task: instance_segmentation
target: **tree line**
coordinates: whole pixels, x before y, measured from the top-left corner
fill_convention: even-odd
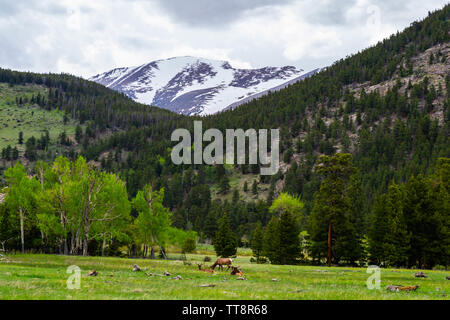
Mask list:
[[[433,46],[449,42],[448,20],[449,4],[401,32],[364,51],[337,62],[319,74],[232,110],[202,118],[179,116],[164,110],[138,104],[118,93],[91,82],[68,75],[24,73],[0,69],[0,81],[11,85],[32,84],[47,87],[47,95],[34,96],[29,100],[43,108],[64,110],[66,116],[79,120],[75,145],[66,144],[67,137],[61,136],[59,142],[67,151],[66,156],[75,161],[80,154],[89,162],[94,162],[108,175],[114,175],[126,184],[127,199],[133,199],[149,185],[154,192],[164,189],[163,205],[171,211],[172,225],[183,230],[195,230],[203,240],[215,238],[225,213],[238,245],[246,245],[257,226],[262,230],[273,220],[271,228],[278,231],[282,213],[270,209],[280,191],[275,186],[283,184],[282,192],[302,200],[302,218],[297,218],[298,234],[302,231],[298,261],[302,256],[330,263],[350,263],[367,259],[367,247],[370,242],[369,221],[375,214],[374,206],[381,195],[387,194],[393,181],[400,185],[408,183],[412,176],[432,177],[440,157],[450,157],[449,142],[449,76],[437,87],[425,77],[418,83],[403,82],[400,78],[414,74],[412,58]],[[192,165],[175,166],[170,160],[170,133],[177,128],[192,129],[193,120],[202,120],[205,129],[214,127],[223,130],[231,128],[280,128],[282,157],[289,169],[272,177],[260,176],[242,190],[230,189],[229,173],[254,174],[260,171],[257,165],[240,165],[235,167]],[[348,89],[348,85],[367,81],[373,84],[398,77],[398,82],[383,95],[376,91],[367,93],[363,90],[357,95]],[[44,132],[43,137],[26,141],[26,156],[32,163],[43,158],[41,147],[46,141]],[[257,195],[260,183],[270,184],[269,197],[243,202],[240,196],[242,192]],[[25,230],[34,239],[46,239],[38,227],[27,229],[25,220]],[[233,192],[232,201],[214,199],[213,187],[223,194]],[[94,236],[89,239],[91,248],[102,248],[102,237]],[[445,56],[439,52],[430,59],[433,64],[445,63]],[[14,159],[13,146],[3,153],[7,159]],[[339,155],[337,159],[330,160],[336,152],[351,153],[351,157]],[[334,172],[334,161],[338,161],[344,172]],[[266,250],[265,257],[272,261],[281,261]],[[137,217],[136,208],[130,207],[131,216]],[[332,193],[335,187],[339,188],[340,193]],[[17,104],[26,103],[18,97]],[[442,114],[441,122],[435,114]],[[77,239],[84,239],[81,232]]]
[[[263,229],[259,224],[253,232],[251,247],[257,262],[264,262],[267,258],[271,263],[282,264],[290,264],[299,262],[320,264],[325,262],[329,265],[342,263],[353,265],[363,265],[367,262],[381,266],[431,268],[437,265],[448,266],[450,262],[450,158],[439,158],[435,172],[428,176],[419,175],[410,177],[407,182],[399,184],[391,182],[387,193],[379,195],[366,218],[361,213],[362,201],[357,170],[352,163],[351,154],[338,154],[331,157],[322,155],[316,169],[322,176],[320,188],[315,197],[314,206],[311,213],[307,218],[306,224],[302,224],[295,212],[301,211],[302,203],[297,200],[297,205],[286,205],[295,201],[291,196],[283,195],[276,200],[271,208],[282,203],[283,210],[281,215],[273,217]]]
[[[42,252],[76,255],[100,254],[105,255],[107,249],[110,254],[119,254],[119,246],[129,245],[132,254],[143,251],[143,256],[147,256],[147,248],[155,246],[159,246],[163,255],[165,244],[174,244],[182,247],[187,238],[197,240],[197,233],[184,231],[172,227],[170,211],[163,206],[164,190],[153,190],[149,185],[139,191],[135,198],[129,201],[125,184],[116,174],[104,172],[88,164],[82,156],[72,162],[64,157],[59,157],[50,165],[44,162],[37,162],[32,176],[28,174],[25,167],[19,162],[4,173],[7,184],[4,204],[0,205],[1,221],[0,240],[13,248],[18,245],[23,253],[26,248],[39,248]],[[150,255],[154,257],[153,250]]]

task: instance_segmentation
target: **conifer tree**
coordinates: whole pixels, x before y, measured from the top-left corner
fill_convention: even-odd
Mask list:
[[[255,179],[252,185],[252,193],[255,195],[259,194],[258,193],[258,185],[256,180]]]
[[[279,264],[280,262],[279,249],[280,245],[279,240],[280,242],[279,231],[279,218],[274,215],[266,226],[264,232],[264,236],[263,255],[267,257],[272,264]]]
[[[223,175],[219,183],[219,191],[220,193],[225,194],[229,191],[230,187],[229,180],[227,176],[225,175]]]
[[[258,223],[254,231],[252,236],[251,243],[250,243],[253,254],[256,258],[258,264],[261,260],[262,255],[263,251],[264,239],[264,235],[263,230],[260,223]]]
[[[75,134],[75,138],[78,143],[81,143],[83,136],[83,134],[82,129],[80,125],[77,125],[76,128]]]
[[[215,236],[213,243],[217,256],[223,257],[227,257],[234,256],[237,251],[237,240],[230,226],[230,222],[227,213],[225,212],[220,219],[218,229]]]
[[[279,241],[279,264],[296,264],[296,259],[301,256],[300,244],[299,235],[299,230],[297,226],[296,218],[294,214],[288,211],[284,211],[281,215],[279,221],[278,231]]]
[[[331,157],[327,156],[320,157],[316,170],[324,176],[320,189],[316,196],[310,220],[310,231],[312,242],[312,253],[319,258],[325,254],[324,249],[326,247],[327,264],[330,265],[333,258],[336,263],[342,258],[346,258],[347,253],[346,248],[350,246],[354,251],[358,246],[359,240],[352,224],[352,202],[350,188],[352,180],[351,177],[356,173],[356,169],[352,163],[352,158],[350,154],[342,154],[338,153]],[[351,260],[358,258],[352,255]],[[334,250],[332,246],[337,245]]]

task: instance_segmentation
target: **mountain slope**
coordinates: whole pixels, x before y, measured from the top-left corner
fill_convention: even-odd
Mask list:
[[[252,228],[259,220],[264,226],[270,219],[268,205],[281,190],[300,197],[305,204],[305,214],[309,215],[314,204],[314,195],[319,190],[321,178],[314,169],[318,156],[342,151],[352,154],[361,182],[361,193],[365,199],[362,211],[368,215],[375,198],[386,191],[391,181],[403,182],[413,175],[432,174],[438,157],[450,157],[450,71],[450,37],[448,19],[450,15],[450,4],[431,14],[422,21],[412,23],[410,27],[370,48],[339,61],[309,78],[244,104],[238,108],[203,117],[203,129],[216,128],[222,130],[234,128],[280,128],[281,171],[276,176],[258,176],[258,165],[238,165],[233,167],[193,166],[176,166],[171,161],[171,134],[175,128],[186,128],[192,131],[193,121],[201,117],[189,117],[135,102],[125,95],[94,82],[67,75],[35,74],[0,69],[0,81],[11,86],[37,84],[49,88],[42,107],[49,110],[58,109],[87,125],[79,144],[75,145],[86,158],[106,171],[119,172],[126,182],[128,194],[132,197],[145,185],[151,183],[155,188],[164,187],[165,193],[164,204],[174,210],[174,225],[204,232],[210,230],[203,223],[209,217],[212,222],[220,212],[229,212],[233,228],[239,236],[250,236]],[[220,205],[210,200],[217,196],[218,183],[224,177],[229,178],[232,192],[228,192],[228,198],[249,200],[248,204],[236,203],[247,211],[230,209],[231,200]],[[243,187],[244,181],[253,189]]]
[[[154,61],[137,67],[118,68],[95,76],[89,79],[107,87],[124,93],[138,102],[153,105],[186,115],[204,115],[216,113],[229,107],[233,107],[257,97],[273,88],[280,89],[316,72],[314,71],[304,75],[303,71],[291,66],[279,67],[268,67],[257,69],[235,69],[227,61],[218,61],[186,56]]]

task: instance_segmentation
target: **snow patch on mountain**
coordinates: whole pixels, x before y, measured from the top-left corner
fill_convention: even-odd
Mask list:
[[[227,62],[186,56],[154,61],[137,67],[130,67],[118,68],[95,76],[89,79],[112,89],[122,92],[138,102],[165,108],[178,113],[189,115],[206,115],[215,113],[236,105],[241,101],[246,102],[250,98],[261,94],[273,88],[279,88],[302,79],[304,72],[292,66],[278,67],[268,67],[257,69],[235,69]]]

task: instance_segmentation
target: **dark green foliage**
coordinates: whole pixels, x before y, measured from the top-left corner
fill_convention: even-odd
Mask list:
[[[331,258],[335,264],[342,260],[352,263],[361,258],[362,251],[361,244],[361,220],[358,216],[361,209],[358,205],[359,192],[354,192],[356,180],[353,177],[357,169],[353,166],[350,154],[337,154],[332,157],[322,156],[315,170],[323,175],[323,180],[321,184],[320,189],[316,196],[313,209],[310,218],[311,251],[313,258],[319,260],[323,257],[328,256],[328,250],[331,245]],[[328,242],[329,232],[331,232],[331,244]]]
[[[439,158],[436,173],[428,177],[420,176],[416,177],[412,176],[407,183],[401,185],[391,184],[388,193],[379,197],[374,206],[373,213],[373,219],[369,235],[370,245],[369,249],[371,260],[376,263],[391,266],[403,266],[423,268],[430,268],[437,264],[448,265],[450,261],[449,232],[450,228],[449,215],[450,199],[448,178],[450,174],[450,160],[446,158]]]
[[[293,264],[297,263],[297,258],[302,257],[300,245],[299,231],[297,224],[296,217],[292,213],[285,211],[278,217],[273,216],[272,218],[265,228],[264,231],[262,250],[259,254],[268,258],[272,264]],[[257,234],[254,237],[260,238],[258,227],[253,231]],[[260,249],[260,247],[251,248],[256,256],[257,249]]]
[[[252,185],[252,193],[255,195],[259,194],[258,193],[258,184],[256,180],[255,179]]]
[[[448,4],[441,10],[432,13],[423,21],[412,23],[410,27],[368,49],[337,62],[316,75],[234,109],[204,117],[187,117],[137,103],[123,95],[90,81],[64,74],[38,74],[0,69],[0,81],[12,85],[36,84],[46,88],[47,95],[17,97],[16,104],[22,107],[31,102],[47,110],[61,109],[68,118],[80,121],[75,133],[76,145],[66,135],[59,138],[57,149],[73,158],[79,153],[93,163],[101,163],[103,170],[117,173],[125,181],[130,199],[146,185],[165,190],[164,205],[173,211],[173,225],[198,231],[201,239],[213,238],[218,228],[217,221],[223,212],[228,212],[231,228],[239,239],[249,238],[258,222],[274,231],[279,227],[277,220],[267,226],[273,215],[268,209],[282,181],[282,191],[302,198],[311,233],[311,253],[316,261],[323,260],[327,252],[327,234],[330,220],[333,216],[333,262],[353,263],[365,258],[361,248],[361,239],[368,235],[367,224],[380,226],[370,237],[384,239],[386,232],[382,217],[387,214],[399,220],[396,230],[400,231],[404,223],[401,218],[401,210],[406,220],[410,241],[407,246],[401,239],[389,239],[389,246],[380,245],[380,254],[371,243],[371,257],[384,263],[404,264],[404,253],[386,250],[390,246],[409,247],[407,264],[428,266],[448,262],[448,194],[437,176],[431,175],[439,157],[450,157],[449,129],[450,109],[450,76],[446,77],[445,83],[436,88],[426,77],[418,83],[398,83],[382,95],[378,91],[364,92],[354,96],[346,85],[376,84],[382,81],[414,75],[413,59],[429,48],[449,41],[448,24],[449,8]],[[229,191],[229,175],[237,173],[259,173],[259,165],[241,165],[232,169],[220,164],[214,166],[192,165],[175,166],[170,160],[171,134],[175,128],[186,128],[192,132],[194,120],[202,120],[204,129],[217,128],[223,131],[234,128],[253,129],[280,128],[280,148],[284,161],[292,163],[287,171],[271,177],[252,177],[253,186],[244,185],[244,193],[249,189],[256,195],[258,191],[257,181],[270,184],[268,199],[244,202],[235,197],[232,202],[211,201],[211,187],[225,193]],[[358,170],[358,176],[327,178],[315,169],[321,154],[331,156],[339,149],[352,155],[352,163]],[[55,154],[44,132],[40,138],[30,138],[26,143],[24,156],[31,161],[42,159],[49,161]],[[396,195],[388,206],[382,200],[374,201],[388,191],[389,184],[394,181],[399,185],[405,198],[404,204]],[[279,238],[264,242],[268,258],[279,263]],[[12,145],[2,150],[3,167],[7,167],[19,158],[17,148]],[[432,63],[445,62],[445,55],[435,54]],[[436,117],[436,106],[443,110],[440,122]],[[402,185],[412,176],[416,177],[408,187]],[[411,225],[409,218],[419,223]]]
[[[219,187],[219,192],[223,194],[225,194],[229,191],[230,187],[229,180],[227,176],[225,175],[224,174],[220,180]]]
[[[185,253],[192,253],[196,248],[196,241],[194,238],[188,237],[187,237],[184,242],[182,246],[182,251]]]
[[[389,191],[387,195],[382,195],[379,200],[375,203],[374,210],[374,219],[371,231],[369,234],[370,238],[370,246],[369,250],[371,255],[372,262],[378,265],[401,266],[406,266],[410,247],[409,245],[411,236],[408,230],[403,208],[405,200],[405,193],[402,187],[394,184],[389,187]]]
[[[299,234],[299,230],[297,224],[296,217],[292,213],[285,211],[280,215],[279,222],[278,230],[279,234],[279,264],[296,264],[297,258],[301,257],[300,245]]]
[[[230,222],[227,214],[225,212],[220,219],[218,229],[215,236],[213,244],[216,252],[217,256],[224,257],[228,257],[236,255],[237,249],[237,241],[235,236],[230,226]]]
[[[253,254],[256,258],[258,264],[261,260],[262,255],[263,251],[264,241],[264,233],[260,223],[258,223],[253,233],[251,241],[251,247]]]
[[[265,228],[264,233],[263,255],[269,259],[272,263],[277,264],[280,262],[279,249],[280,245],[279,228],[279,218],[273,216]]]
[[[81,142],[83,138],[83,134],[82,129],[80,125],[77,125],[76,128],[75,134],[75,138],[78,143],[82,143]]]

